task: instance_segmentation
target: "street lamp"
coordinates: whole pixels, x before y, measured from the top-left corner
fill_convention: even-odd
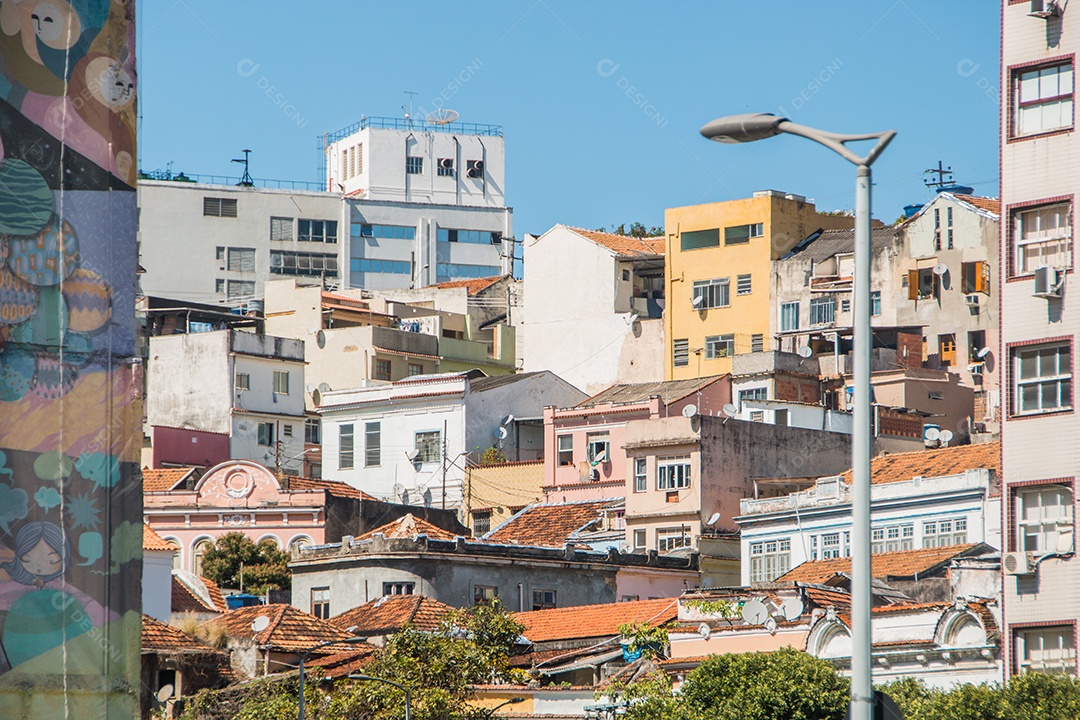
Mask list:
[[[390,680],[373,676],[361,675],[349,675],[348,678],[354,680],[371,681],[378,682],[390,685],[402,690],[405,694],[405,699],[406,703],[405,710],[405,720],[411,720],[411,689],[404,685]]]
[[[502,707],[511,704],[517,704],[525,701],[525,697],[512,697],[487,710],[486,716],[489,720],[494,717],[496,711]]]
[[[363,637],[354,636],[340,640],[327,641],[319,644],[299,654],[299,662],[298,666],[299,672],[299,720],[305,720],[305,661],[314,652],[332,645],[343,644],[351,644],[363,642],[367,639]]]
[[[870,452],[871,430],[870,371],[872,341],[870,321],[871,287],[871,250],[870,235],[871,213],[871,165],[895,136],[895,130],[865,134],[837,134],[797,124],[769,113],[750,113],[719,118],[708,123],[700,131],[708,139],[726,143],[746,143],[785,133],[801,136],[824,145],[857,166],[854,235],[854,324],[852,480],[852,638],[850,719],[855,720],[872,720],[875,702],[872,684],[871,631],[872,588],[870,510]],[[847,143],[877,140],[866,156],[860,156],[847,147]]]

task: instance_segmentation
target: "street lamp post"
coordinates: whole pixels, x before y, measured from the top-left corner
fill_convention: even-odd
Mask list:
[[[299,653],[299,662],[298,666],[299,674],[299,712],[298,716],[299,720],[305,720],[305,662],[310,655],[319,650],[332,645],[343,644],[350,644],[364,642],[366,638],[354,636],[340,640],[329,641],[321,643],[303,652]]]
[[[405,720],[411,720],[411,689],[404,685],[384,678],[357,674],[358,675],[349,675],[348,678],[353,680],[372,681],[387,684],[396,687],[404,692],[406,704],[405,709]]]
[[[824,145],[857,166],[854,235],[854,324],[852,480],[852,635],[850,720],[872,720],[874,709],[872,670],[871,610],[872,606],[870,467],[871,419],[870,378],[872,340],[870,323],[871,286],[870,282],[871,266],[871,165],[895,136],[895,131],[866,134],[838,134],[800,125],[768,113],[750,113],[719,118],[708,123],[700,131],[705,138],[726,143],[741,143],[754,141],[785,133],[801,136]],[[877,140],[865,157],[847,148],[846,143]]]
[[[525,701],[525,697],[512,697],[487,710],[486,716],[489,720],[494,717],[496,711],[502,707],[511,704],[517,704]]]

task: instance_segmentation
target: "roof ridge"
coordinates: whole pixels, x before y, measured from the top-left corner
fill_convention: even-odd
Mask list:
[[[265,635],[265,641],[268,641],[273,636],[274,632],[281,623],[284,617],[286,610],[291,606],[284,604],[278,604],[276,609],[277,617],[272,619],[262,633],[255,633],[256,640],[260,634]]]

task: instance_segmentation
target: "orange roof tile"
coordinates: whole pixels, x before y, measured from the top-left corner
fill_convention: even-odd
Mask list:
[[[613,500],[606,500],[530,505],[490,532],[483,539],[499,543],[551,547],[564,547],[571,535],[601,520],[601,510],[611,504]]]
[[[369,501],[377,501],[377,499],[344,482],[298,476],[288,476],[290,490],[298,491],[319,490],[324,490],[334,496]]]
[[[495,276],[449,281],[438,283],[432,286],[439,289],[466,288],[468,296],[476,295],[507,276],[508,275],[499,275]]]
[[[166,541],[148,525],[144,524],[143,529],[143,551],[171,551],[175,552],[178,548]]]
[[[223,594],[217,584],[209,579],[186,573],[182,577],[174,573],[172,580],[172,591],[171,608],[173,612],[222,613],[228,610]],[[192,588],[188,583],[200,583],[201,587]]]
[[[230,611],[220,617],[207,622],[223,624],[229,636],[235,638],[251,639],[260,645],[286,651],[299,651],[309,649],[324,642],[344,641],[352,636],[326,621],[286,604],[271,604],[245,607]],[[345,643],[327,646],[324,655],[350,651],[350,646]],[[251,624],[259,617],[266,617],[269,621],[266,628],[256,633]]]
[[[964,555],[973,548],[983,547],[981,543],[977,543],[897,552],[876,554],[872,556],[872,573],[875,578],[895,577],[902,578],[925,574],[942,566],[953,558]],[[776,582],[796,581],[800,582],[823,583],[838,574],[851,572],[851,558],[840,558],[827,560],[805,562],[777,578]]]
[[[175,489],[178,484],[185,479],[193,472],[195,468],[142,468],[143,492],[167,492]]]
[[[513,618],[524,626],[523,635],[533,643],[561,640],[615,636],[619,635],[618,626],[623,624],[647,622],[655,627],[675,619],[678,613],[678,598],[664,598],[660,599],[579,606],[527,612],[515,613]]]
[[[410,512],[399,518],[367,532],[357,537],[357,541],[371,539],[377,532],[387,538],[411,539],[418,535],[423,534],[432,539],[443,540],[454,540],[456,535],[433,524],[423,519],[414,517]]]
[[[873,459],[871,465],[871,482],[875,484],[905,481],[917,476],[926,477],[941,477],[958,474],[970,469],[990,469],[1000,474],[1000,441],[994,441],[989,443],[957,446],[938,449],[890,454],[883,455]],[[845,482],[851,483],[851,471],[847,470],[842,476]]]
[[[398,630],[410,623],[422,631],[435,631],[443,618],[455,608],[423,595],[388,595],[369,602],[331,618],[330,622],[339,628],[357,635],[387,634]]]
[[[142,650],[165,651],[176,652],[181,651],[211,653],[218,653],[218,651],[203,643],[196,638],[145,614],[142,617],[141,646]]]
[[[956,194],[955,197],[976,207],[991,212],[1000,216],[1000,207],[1001,203],[999,198],[992,198],[969,195]]]
[[[324,677],[332,679],[342,678],[361,671],[372,661],[377,650],[377,646],[366,643],[349,644],[350,650],[308,661],[307,665],[322,668]]]
[[[602,246],[614,251],[619,255],[640,256],[645,257],[649,256],[664,255],[666,248],[666,237],[654,237],[640,238],[578,228],[570,227],[572,231]]]

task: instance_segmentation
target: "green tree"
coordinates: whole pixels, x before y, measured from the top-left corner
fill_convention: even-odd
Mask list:
[[[663,227],[656,226],[648,227],[639,222],[632,222],[627,229],[626,224],[621,224],[616,227],[610,232],[614,234],[638,238],[657,237],[666,235]],[[597,232],[607,232],[606,227],[597,228]]]
[[[224,588],[239,588],[256,595],[262,595],[271,589],[283,590],[291,587],[291,575],[288,569],[289,555],[278,548],[274,541],[265,539],[256,544],[243,533],[231,532],[219,537],[214,546],[206,551],[203,558],[203,574]]]

